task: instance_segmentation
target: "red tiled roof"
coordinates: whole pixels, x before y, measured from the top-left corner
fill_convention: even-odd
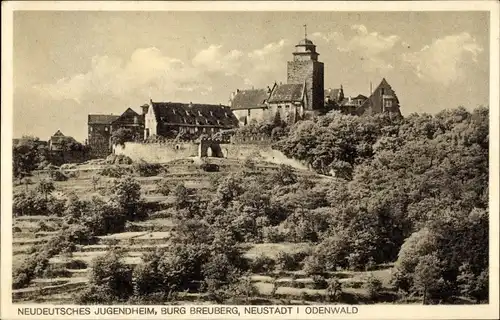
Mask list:
[[[269,98],[269,94],[267,89],[253,89],[249,90],[242,90],[238,91],[234,97],[231,102],[231,110],[243,109],[262,108],[264,106],[264,102]]]
[[[110,124],[120,117],[118,115],[98,114],[89,114],[88,117],[88,124]]]
[[[272,103],[277,102],[298,102],[302,101],[302,97],[304,86],[303,84],[283,84],[281,85],[277,85],[271,93],[268,102]]]
[[[172,102],[152,102],[153,109],[157,122],[161,123],[188,126],[209,126],[229,128],[238,127],[238,121],[231,110],[228,106],[204,104],[191,104]]]

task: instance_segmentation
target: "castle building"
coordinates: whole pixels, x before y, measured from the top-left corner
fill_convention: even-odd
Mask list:
[[[121,115],[103,114],[88,114],[88,137],[87,141],[90,148],[90,153],[92,157],[105,157],[111,153],[112,149],[111,137],[113,132],[121,128],[125,128],[131,130],[134,137],[137,138],[142,138],[144,130],[144,115],[139,114],[130,108],[126,109]]]
[[[252,122],[273,121],[279,112],[280,119],[288,123],[293,123],[299,120],[304,116],[307,103],[306,87],[305,83],[297,84],[277,84],[275,83],[272,88],[263,89],[237,90],[232,96],[230,103],[230,108],[238,120],[239,125],[246,125]]]
[[[391,113],[401,116],[399,100],[394,90],[384,77],[381,82],[373,92],[371,92],[369,97],[359,94],[354,97],[344,97],[343,86],[339,89],[331,89],[325,90],[325,102],[331,109],[338,110],[346,114],[351,114],[360,116],[365,115],[371,115],[381,113]]]
[[[48,142],[49,144],[49,150],[52,151],[62,151],[67,144],[72,143],[77,141],[73,137],[69,136],[65,136],[60,130],[57,130],[57,132],[53,134],[50,138]]]
[[[192,135],[211,134],[218,132],[222,130],[232,129],[238,126],[238,121],[229,107],[220,105],[167,102],[154,102],[151,100],[149,105],[147,104],[142,107],[145,116],[144,139],[147,139],[152,136],[159,136],[169,138],[174,138],[180,133],[187,133]]]
[[[323,109],[324,105],[324,64],[318,61],[319,54],[316,50],[316,47],[311,40],[307,39],[307,33],[305,38],[298,43],[295,47],[297,49],[293,53],[293,61],[289,61],[287,64],[287,84],[305,84],[306,101],[305,110],[310,111]]]

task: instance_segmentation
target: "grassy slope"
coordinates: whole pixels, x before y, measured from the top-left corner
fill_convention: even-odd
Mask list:
[[[80,260],[90,264],[92,259],[105,253],[111,243],[127,249],[125,262],[132,264],[140,263],[142,253],[155,248],[168,245],[171,228],[175,225],[169,218],[151,218],[145,221],[131,223],[134,231],[113,234],[101,237],[98,244],[89,246],[78,246],[78,250],[69,256],[59,255],[50,259],[50,264],[65,264],[73,260]],[[89,268],[85,269],[68,269],[70,276],[47,279],[35,279],[29,287],[13,291],[14,301],[56,303],[71,303],[73,294],[86,285]],[[169,173],[163,175],[163,177],[184,183],[187,187],[199,189],[200,193],[209,196],[207,189],[210,185],[211,176],[224,175],[229,172],[241,170],[242,164],[238,161],[222,159],[211,159],[211,162],[216,163],[221,167],[221,173],[206,173],[198,169],[190,160],[176,161],[169,164]],[[33,216],[14,219],[14,226],[20,228],[21,232],[14,233],[13,249],[14,253],[14,264],[20,264],[32,246],[49,238],[50,234],[35,234],[37,223],[42,220],[47,223],[56,223],[58,217]],[[281,287],[277,290],[277,296],[304,300],[304,295],[324,295],[325,291],[309,288],[312,281],[299,271],[275,275]],[[81,171],[75,171],[75,177],[63,182],[56,182],[56,192],[66,193],[73,192],[82,197],[88,198],[99,193],[92,187],[91,178],[96,172],[91,167]],[[264,243],[262,244],[245,244],[246,256],[252,259],[262,253],[274,258],[280,251],[291,253],[308,250],[310,244],[286,243]],[[369,275],[365,272],[343,272],[338,274],[344,284],[344,292],[362,296],[366,295],[365,290],[358,287]],[[154,192],[154,183],[162,177],[137,178],[141,185],[144,198],[148,201],[169,201],[169,197],[160,196]],[[253,275],[252,279],[263,297],[271,292],[273,286],[270,275]],[[385,287],[389,287],[390,269],[386,268],[372,273],[382,281]],[[259,163],[254,171],[258,174],[266,174],[275,169],[276,165]],[[291,288],[290,283],[292,276],[298,282],[304,282],[305,288]],[[314,180],[327,178],[303,171],[298,174],[311,176]],[[110,179],[101,177],[99,184],[102,189]],[[42,176],[35,176],[32,180],[35,184]],[[27,188],[23,186],[15,186],[15,189]],[[28,188],[35,187],[31,184]]]

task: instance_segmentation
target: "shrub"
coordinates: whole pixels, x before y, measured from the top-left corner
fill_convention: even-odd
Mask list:
[[[63,266],[58,264],[56,265],[51,264],[47,266],[47,267],[44,271],[41,277],[48,278],[70,277],[71,277],[71,272],[70,272]]]
[[[263,240],[266,242],[273,243],[277,243],[284,242],[286,237],[286,235],[281,232],[280,231],[278,227],[274,226],[267,226],[262,228]]]
[[[171,190],[171,181],[170,181],[166,179],[162,179],[156,182],[156,188],[157,192],[164,196],[168,196],[170,194]]]
[[[68,180],[68,176],[66,175],[62,172],[58,170],[53,170],[49,171],[49,177],[54,181],[64,181]]]
[[[65,264],[65,267],[69,269],[86,269],[87,267],[87,263],[84,261],[79,259],[75,259],[70,261]]]
[[[243,163],[243,166],[247,169],[251,170],[255,170],[256,166],[254,161],[250,158],[246,158]]]
[[[325,265],[324,265],[322,257],[314,253],[305,258],[304,261],[304,265],[303,269],[306,274],[309,275],[321,275],[325,273]]]
[[[162,168],[163,167],[159,164],[155,164],[144,162],[140,162],[138,163],[134,163],[133,166],[133,171],[138,175],[142,177],[144,177],[157,176],[160,172]]]
[[[113,178],[120,178],[127,174],[128,174],[128,170],[127,170],[122,167],[116,166],[107,166],[99,173],[101,174],[99,175],[106,176]]]
[[[219,172],[220,169],[218,165],[210,163],[204,163],[200,165],[200,169],[201,169],[206,172]]]
[[[315,275],[312,277],[313,283],[314,290],[315,289],[325,289],[328,287],[328,283],[324,277],[319,275]]]
[[[48,232],[56,230],[54,228],[54,227],[48,225],[43,221],[39,221],[36,226],[35,232]]]
[[[282,252],[282,251],[278,253],[276,260],[277,269],[280,270],[295,271],[299,269],[300,269],[300,264],[304,259],[304,253],[288,254],[290,253]]]
[[[252,261],[252,262],[250,266],[252,273],[268,273],[273,271],[275,267],[276,263],[276,261],[269,257],[262,254],[258,256]]]
[[[103,303],[117,301],[122,301],[129,298],[133,294],[132,277],[132,269],[121,261],[122,255],[116,251],[111,251],[107,254],[93,260],[90,276],[90,285],[87,291],[83,293],[79,300],[81,302],[88,302],[86,303],[98,302]]]
[[[13,201],[13,212],[14,216],[35,215],[48,215],[47,200],[35,191],[31,190],[27,192],[19,192],[14,194]]]
[[[380,294],[382,290],[382,282],[378,279],[376,278],[372,275],[370,275],[366,282],[365,281],[364,287],[367,291],[370,298],[373,299],[377,298]]]

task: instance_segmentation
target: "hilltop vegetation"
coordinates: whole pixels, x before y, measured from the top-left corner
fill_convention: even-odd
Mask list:
[[[155,303],[165,301],[188,301],[193,295],[198,299],[219,303],[262,303],[264,298],[273,303],[287,303],[291,301],[370,303],[386,301],[437,303],[488,302],[488,108],[479,108],[471,112],[460,108],[435,115],[411,115],[404,119],[391,119],[387,116],[357,117],[333,113],[287,127],[280,123],[263,127],[251,126],[241,129],[267,134],[274,140],[275,146],[287,155],[308,163],[318,173],[334,173],[335,177],[328,178],[294,170],[289,166],[269,167],[252,159],[233,165],[223,159],[213,172],[204,169],[208,164],[187,165],[185,174],[177,167],[142,164],[108,165],[86,182],[86,190],[94,195],[88,199],[81,199],[67,192],[75,178],[56,183],[43,180],[32,186],[18,186],[14,198],[14,213],[19,216],[36,215],[59,216],[52,239],[34,249],[24,267],[15,270],[15,288],[26,287],[34,279],[44,274],[56,256],[98,246],[110,235],[143,230],[148,221],[169,220],[168,234],[139,255],[139,261],[127,262],[132,255],[120,240],[106,248],[108,253],[89,262],[88,283],[74,299],[81,303]],[[208,182],[202,187],[193,187],[190,183],[203,181]]]

